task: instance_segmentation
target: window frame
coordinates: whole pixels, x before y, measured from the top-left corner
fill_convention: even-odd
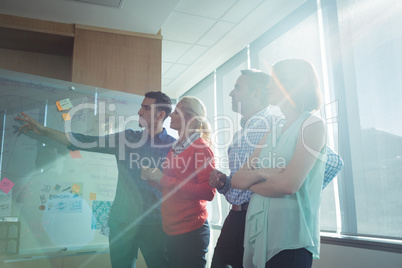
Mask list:
[[[353,51],[342,51],[338,17],[337,1],[329,0],[306,0],[305,2],[254,41],[250,43],[248,48],[250,68],[260,69],[258,56],[259,51],[314,13],[322,12],[323,33],[325,40],[325,46],[323,54],[327,63],[328,72],[323,72],[323,76],[328,76],[329,91],[338,102],[338,152],[342,157],[345,164],[337,179],[340,208],[341,229],[336,232],[321,231],[321,243],[327,244],[350,247],[398,253],[402,253],[402,238],[364,235],[357,232],[356,206],[355,202],[353,178],[360,175],[352,167],[354,163],[352,157],[360,148],[354,148],[353,139],[357,139],[360,133],[359,122],[358,100],[355,69],[353,59]],[[216,89],[222,88],[222,80],[221,75],[223,69],[225,74],[230,71],[231,62],[237,62],[240,53],[245,53],[243,50],[216,69],[217,76],[215,82]],[[224,97],[221,91],[217,90],[216,102],[223,101]],[[213,224],[210,229],[220,230],[223,225]],[[222,111],[219,104],[217,114]]]

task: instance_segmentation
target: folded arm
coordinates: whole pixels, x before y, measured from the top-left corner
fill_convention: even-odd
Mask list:
[[[275,169],[266,168],[256,169],[249,163],[242,167],[232,178],[232,188],[247,189],[264,196],[275,197],[293,194],[299,190],[305,179],[317,160],[318,156],[325,144],[326,136],[325,125],[322,120],[315,120],[315,123],[310,124],[299,131],[295,153],[285,169]],[[258,157],[261,149],[254,152],[250,159]],[[266,138],[265,136],[262,141],[265,142]]]
[[[262,182],[267,177],[281,172],[284,170],[281,168],[265,168],[259,169],[258,166],[259,156],[262,149],[270,132],[267,132],[261,139],[258,146],[240,169],[234,174],[232,178],[231,183],[232,188],[246,190],[250,188],[254,184]]]
[[[278,174],[266,177],[264,181],[251,186],[250,190],[263,196],[272,197],[277,197],[296,193],[304,182],[316,161],[321,161],[318,158],[325,145],[326,139],[326,134],[325,125],[323,121],[320,120],[303,128],[299,131],[298,138],[294,154],[292,158],[284,171]]]

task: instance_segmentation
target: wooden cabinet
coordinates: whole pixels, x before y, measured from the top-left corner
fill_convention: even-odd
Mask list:
[[[154,35],[88,26],[45,21],[0,14],[0,68],[4,69],[47,77],[115,90],[143,95],[146,91],[161,91],[161,71],[162,37],[159,33]]]
[[[105,32],[106,29],[76,25],[75,31],[72,74],[72,81],[83,84],[87,84],[110,89],[139,94],[143,94],[151,90],[161,91],[161,35],[150,36],[127,32],[119,31],[113,31]]]
[[[53,78],[67,81],[71,81],[72,55],[74,39],[74,25],[32,19],[0,14],[0,68],[25,73]]]

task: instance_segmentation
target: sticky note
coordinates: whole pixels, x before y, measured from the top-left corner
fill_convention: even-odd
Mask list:
[[[80,190],[80,186],[76,184],[73,184],[72,189],[72,193],[77,194],[79,194]]]
[[[77,158],[81,158],[81,155],[79,150],[72,151],[70,150],[69,152],[71,157],[74,159]]]
[[[64,113],[62,114],[64,121],[72,120],[71,119],[69,113]]]
[[[72,108],[73,106],[70,100],[68,99],[63,99],[65,100],[57,101],[56,104],[59,111],[64,111]]]
[[[0,191],[1,189],[4,193],[8,194],[9,191],[13,188],[14,184],[13,182],[8,179],[9,178],[4,177],[2,181],[0,181]]]
[[[91,191],[89,199],[92,200],[96,200],[96,193],[92,193]]]

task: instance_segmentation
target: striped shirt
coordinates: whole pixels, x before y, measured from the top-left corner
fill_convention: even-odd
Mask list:
[[[188,137],[182,142],[181,142],[178,140],[175,141],[172,146],[172,150],[174,151],[174,156],[176,156],[178,155],[185,150],[198,139],[200,138],[200,134],[199,132],[195,132]]]

